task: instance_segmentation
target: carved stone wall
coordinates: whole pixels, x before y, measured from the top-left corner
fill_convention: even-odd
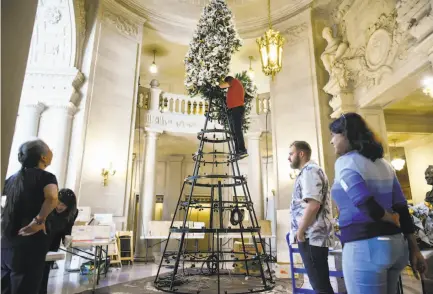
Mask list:
[[[123,228],[129,208],[128,201],[130,195],[133,146],[138,90],[138,71],[141,49],[143,19],[123,7],[114,0],[104,0],[99,3],[95,13],[96,17],[94,33],[94,47],[91,53],[92,59],[87,66],[91,69],[89,73],[86,97],[86,116],[84,117],[82,151],[81,155],[77,153],[78,159],[83,164],[76,170],[77,176],[75,186],[79,193],[79,204],[83,206],[90,206],[93,213],[113,213],[118,230]],[[105,187],[101,185],[101,169],[108,167],[111,163],[116,172],[110,179],[109,185]]]
[[[75,112],[69,114],[52,110],[67,108],[77,109],[81,96],[81,88],[85,79],[80,70],[79,63],[82,53],[86,26],[84,0],[40,0],[38,5],[23,88],[21,96],[20,105],[44,103],[49,111],[44,113],[41,123],[36,126],[36,135],[47,141],[57,155],[54,159],[50,170],[58,176],[59,185],[63,187],[65,177],[67,162],[63,157],[68,156],[71,125]],[[29,138],[18,133],[24,128],[16,125],[13,146],[18,146]],[[43,131],[47,126],[52,130],[48,133]],[[16,124],[29,123],[19,119]],[[65,120],[63,124],[59,122]],[[12,150],[13,155],[16,151]]]
[[[324,28],[323,37],[329,43],[322,55],[322,61],[329,74],[329,80],[323,90],[332,96],[330,104],[334,111],[334,116],[338,115],[345,101],[341,98],[344,93],[351,93],[353,100],[349,105],[360,106],[358,94],[364,95],[381,85],[383,79],[392,79],[396,76],[399,69],[410,62],[411,54],[424,38],[433,31],[433,23],[430,16],[431,4],[429,0],[386,0],[382,1],[362,0],[344,0],[333,13],[334,28]]]

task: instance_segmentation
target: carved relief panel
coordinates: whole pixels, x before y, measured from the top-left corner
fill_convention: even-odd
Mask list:
[[[329,43],[321,56],[322,61],[329,74],[329,80],[323,90],[332,95],[332,106],[335,112],[341,105],[339,97],[342,92],[353,92],[355,88],[363,87],[367,90],[379,84],[384,75],[392,73],[400,61],[407,59],[407,51],[414,43],[414,38],[407,33],[407,24],[400,21],[400,13],[403,13],[402,5],[406,7],[409,2],[423,2],[412,0],[344,0],[333,13],[335,25],[333,30],[327,27],[323,31],[323,38]]]
[[[34,29],[32,39],[30,53],[28,62],[29,70],[40,70],[56,68],[68,68],[74,66],[75,40],[73,27],[75,27],[72,11],[74,8],[71,0],[40,0],[38,6]]]

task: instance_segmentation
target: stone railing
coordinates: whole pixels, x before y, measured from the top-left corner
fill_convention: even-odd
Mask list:
[[[160,110],[165,113],[174,113],[188,115],[204,115],[205,111],[209,108],[208,102],[203,99],[199,97],[190,98],[189,96],[169,93],[163,93],[160,97]]]
[[[256,112],[258,115],[263,114],[270,112],[271,106],[270,94],[269,93],[265,93],[263,94],[259,94],[256,99]]]
[[[145,128],[155,128],[162,131],[186,133],[196,133],[202,128],[204,121],[204,115],[209,106],[207,101],[200,97],[190,97],[185,95],[162,92],[157,81],[152,81],[151,88],[140,87],[138,97],[137,106],[147,112],[146,124]],[[262,129],[270,128],[270,124],[266,124],[265,120],[270,112],[270,97],[269,93],[259,94],[252,104],[251,116],[254,128]]]

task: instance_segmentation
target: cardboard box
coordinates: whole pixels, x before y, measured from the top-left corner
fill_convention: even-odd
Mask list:
[[[260,274],[260,271],[259,260],[255,261],[249,261],[247,262],[248,270],[250,274]],[[236,261],[238,262],[234,262],[235,267],[234,268],[234,272],[237,273],[246,273],[246,266],[244,261]],[[244,243],[245,245],[245,251],[249,253],[255,254],[257,253],[255,247],[253,243]],[[234,244],[234,251],[237,252],[243,252],[243,249],[242,242],[236,241]],[[245,259],[245,258],[244,254],[238,253],[234,256],[239,259]],[[262,246],[258,242],[257,246],[260,254],[263,253]],[[247,255],[248,260],[254,257],[251,255]]]

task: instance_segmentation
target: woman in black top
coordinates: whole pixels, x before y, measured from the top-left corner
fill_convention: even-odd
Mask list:
[[[47,250],[47,236],[45,230],[45,220],[57,205],[58,197],[58,190],[56,176],[44,170],[51,164],[53,153],[42,140],[34,140],[25,143],[19,147],[18,159],[22,166],[18,172],[6,180],[3,194],[7,196],[6,203],[2,217],[1,260],[1,286],[2,294],[37,294],[40,288]]]
[[[59,202],[56,208],[48,217],[46,223],[49,240],[49,251],[55,252],[59,250],[61,240],[65,245],[65,236],[70,235],[75,221],[78,215],[76,197],[73,191],[69,189],[61,189],[59,192]],[[40,289],[39,294],[46,294],[50,270],[54,262],[46,262],[45,265],[44,272]]]

